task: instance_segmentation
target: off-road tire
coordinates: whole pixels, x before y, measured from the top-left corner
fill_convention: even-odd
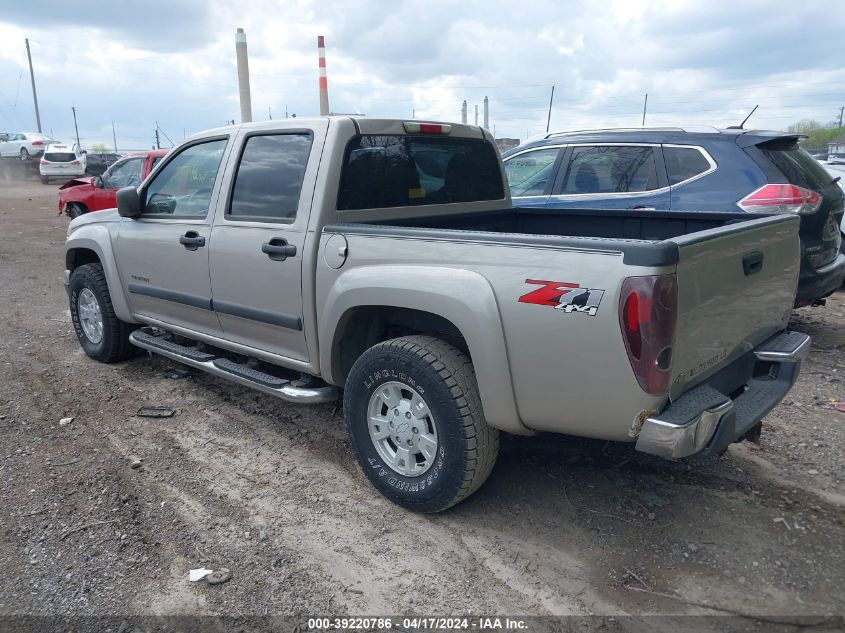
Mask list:
[[[88,356],[103,363],[112,363],[127,359],[135,355],[138,349],[129,342],[129,335],[137,326],[119,320],[114,311],[103,269],[100,263],[90,263],[78,267],[71,274],[69,286],[69,301],[72,320],[79,343]],[[98,343],[94,343],[86,336],[80,321],[78,308],[79,294],[84,288],[88,288],[93,294],[99,305],[103,321],[103,337]]]
[[[476,491],[490,475],[499,451],[499,431],[487,425],[483,413],[472,363],[464,353],[448,343],[430,336],[414,335],[394,339],[375,345],[360,356],[353,366],[346,382],[343,403],[348,436],[355,456],[369,480],[388,499],[407,509],[427,513],[442,511],[456,504]],[[380,457],[370,436],[367,417],[370,398],[383,383],[397,381],[413,386],[425,399],[437,429],[438,442],[437,457],[433,465],[427,472],[415,477],[407,477],[392,470]]]
[[[79,203],[69,203],[67,207],[67,213],[70,219],[74,219],[78,217],[87,213],[87,209]]]

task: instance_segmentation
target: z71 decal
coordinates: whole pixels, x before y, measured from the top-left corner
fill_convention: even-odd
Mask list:
[[[562,310],[567,313],[582,313],[595,317],[605,290],[584,288],[574,283],[525,279],[526,284],[542,286],[519,297],[519,302],[552,307],[558,310]]]

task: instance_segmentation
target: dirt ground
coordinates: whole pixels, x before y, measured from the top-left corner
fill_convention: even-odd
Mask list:
[[[372,614],[441,615],[473,614],[550,615],[745,614],[770,623],[789,617],[845,614],[845,415],[832,407],[845,397],[845,292],[836,293],[825,307],[796,311],[793,327],[813,335],[814,348],[792,393],[766,419],[760,445],[733,445],[723,459],[671,463],[634,452],[630,446],[547,435],[506,438],[492,477],[473,497],[441,515],[421,516],[399,509],[378,495],[357,469],[336,406],[295,406],[201,374],[179,375],[166,360],[144,356],[110,367],[87,359],[74,338],[62,282],[63,246],[68,219],[56,215],[56,185],[0,181],[0,495],[0,615],[283,615]],[[224,584],[189,583],[188,570],[202,567],[231,569],[232,579]],[[175,417],[156,419],[135,416],[144,404],[176,407]]]

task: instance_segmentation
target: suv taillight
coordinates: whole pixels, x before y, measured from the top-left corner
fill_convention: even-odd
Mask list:
[[[738,206],[745,211],[759,213],[783,213],[810,214],[817,211],[822,201],[822,197],[819,193],[791,184],[768,184],[761,187],[738,202]]]
[[[623,282],[619,305],[621,330],[630,362],[641,388],[649,394],[660,395],[668,392],[673,362],[673,350],[677,319],[677,282],[674,274],[652,276],[628,277]]]

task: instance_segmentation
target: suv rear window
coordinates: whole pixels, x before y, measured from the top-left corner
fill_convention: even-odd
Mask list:
[[[480,139],[392,135],[363,135],[353,139],[347,147],[338,200],[338,210],[368,209],[490,200],[504,199],[503,180],[497,155],[491,144]]]
[[[688,147],[668,147],[664,146],[663,151],[665,164],[670,185],[676,185],[708,171],[711,167],[710,163],[699,149]]]
[[[76,155],[71,152],[51,152],[44,155],[45,160],[52,162],[70,162],[76,159]]]
[[[812,190],[821,191],[829,185],[832,179],[828,172],[813,158],[804,150],[799,148],[796,143],[765,143],[757,146],[765,156],[770,159],[788,180],[792,184]]]

